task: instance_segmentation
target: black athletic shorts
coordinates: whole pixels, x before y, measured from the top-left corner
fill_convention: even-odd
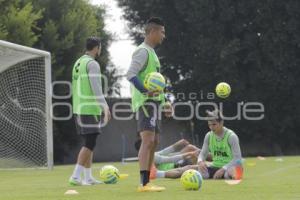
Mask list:
[[[159,110],[160,103],[156,101],[146,101],[144,105],[139,108],[137,116],[137,130],[139,133],[143,131],[151,131],[156,133],[160,133],[161,131],[161,120],[159,116]]]
[[[87,115],[80,115],[74,114],[75,123],[77,132],[79,135],[92,134],[100,134],[101,132],[101,116]]]
[[[210,180],[212,177],[213,179],[214,174],[221,168],[210,166],[208,167],[207,167]],[[224,174],[223,177],[221,178],[224,178]]]

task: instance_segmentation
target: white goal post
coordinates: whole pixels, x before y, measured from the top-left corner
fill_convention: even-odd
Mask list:
[[[50,114],[51,105],[52,101],[51,96],[51,56],[49,52],[23,46],[0,40],[0,169],[31,167],[29,168],[44,167],[53,168],[53,144],[52,121]]]

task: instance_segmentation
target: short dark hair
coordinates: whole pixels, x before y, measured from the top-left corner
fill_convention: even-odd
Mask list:
[[[88,38],[87,37],[86,44],[86,50],[90,51],[91,50],[97,46],[101,46],[101,39],[98,37],[93,36]]]
[[[157,17],[150,17],[152,18],[148,19],[147,24],[153,23],[154,24],[162,26],[165,26],[163,20],[161,18]]]
[[[223,121],[223,115],[220,110],[217,109],[212,111],[206,110],[207,115],[207,119],[208,121],[217,120],[215,121],[219,122]]]
[[[164,26],[164,23],[161,18],[157,17],[153,17],[149,19],[146,24],[145,28],[145,32],[146,34],[150,33],[150,32],[153,28],[157,28],[159,26]]]

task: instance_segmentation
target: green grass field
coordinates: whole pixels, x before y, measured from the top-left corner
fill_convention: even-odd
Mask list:
[[[170,179],[163,179],[155,180],[154,183],[158,185],[165,186],[168,190],[158,193],[138,193],[136,190],[139,180],[138,167],[137,163],[122,164],[118,163],[109,163],[114,165],[119,169],[121,173],[129,173],[128,179],[120,180],[116,185],[104,185],[73,187],[69,186],[67,181],[73,169],[73,165],[63,166],[56,166],[53,171],[41,169],[9,170],[0,170],[0,200],[66,200],[70,199],[75,200],[97,200],[101,199],[110,200],[132,200],[136,199],[151,200],[160,199],[158,200],[175,199],[182,200],[209,199],[218,200],[231,199],[229,200],[238,199],[260,200],[270,199],[275,200],[300,199],[300,157],[282,157],[283,161],[279,162],[273,157],[267,157],[266,160],[259,160],[256,158],[247,158],[245,162],[245,173],[244,178],[240,184],[236,185],[229,185],[222,180],[204,180],[202,187],[200,191],[184,191],[181,186],[179,179],[172,180]],[[95,177],[98,177],[98,169],[106,163],[96,163],[93,167]],[[65,191],[72,189],[78,190],[79,195],[64,195]]]

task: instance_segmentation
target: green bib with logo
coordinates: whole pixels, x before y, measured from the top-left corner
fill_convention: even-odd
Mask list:
[[[88,62],[95,60],[91,57],[87,55],[84,55],[81,57],[75,62],[72,73],[72,92],[73,112],[74,114],[85,115],[101,115],[102,111],[101,107],[100,107],[92,90],[87,70],[87,66]]]
[[[232,151],[228,141],[229,136],[232,134],[231,130],[224,128],[225,134],[223,138],[224,139],[218,140],[217,137],[214,132],[211,131],[209,134],[209,150],[212,155],[213,163],[212,161],[212,166],[220,168],[229,163],[233,158]]]
[[[146,75],[152,72],[159,72],[160,70],[160,63],[158,58],[154,50],[150,48],[143,43],[137,48],[137,50],[143,48],[147,50],[148,54],[148,58],[147,65],[144,70],[140,71],[137,77],[143,85]],[[159,96],[155,97],[148,97],[135,88],[134,85],[131,85],[132,103],[132,108],[133,112],[137,112],[139,108],[144,105],[145,101],[149,99],[163,103],[165,103],[165,100],[164,95],[162,92]]]

